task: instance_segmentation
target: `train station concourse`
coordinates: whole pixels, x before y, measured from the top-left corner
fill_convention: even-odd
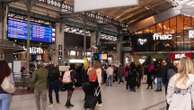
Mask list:
[[[193,110],[194,90],[194,17],[194,0],[0,0],[0,110]]]

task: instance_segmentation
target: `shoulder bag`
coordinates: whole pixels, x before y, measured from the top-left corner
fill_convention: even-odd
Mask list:
[[[4,91],[11,94],[15,92],[16,89],[14,85],[11,81],[11,80],[10,76],[6,77],[5,77],[1,85],[1,87],[3,90]]]

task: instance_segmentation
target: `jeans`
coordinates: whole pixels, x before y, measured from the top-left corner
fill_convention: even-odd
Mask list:
[[[113,76],[111,75],[109,76],[107,76],[107,86],[112,86],[113,80]]]
[[[0,94],[0,110],[10,110],[10,109],[11,95],[9,94]]]
[[[121,82],[124,83],[123,78],[123,76],[121,75],[119,75],[119,85]]]
[[[162,90],[162,78],[157,77],[156,88],[156,90]]]
[[[34,90],[35,98],[37,109],[38,110],[46,110],[47,100],[47,91],[45,90]]]

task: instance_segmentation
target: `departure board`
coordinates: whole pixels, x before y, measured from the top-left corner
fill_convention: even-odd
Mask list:
[[[45,25],[33,22],[30,22],[30,40],[35,42],[39,42],[50,43],[54,42],[53,38],[55,38],[55,29],[54,29],[50,26],[49,25]],[[8,38],[14,39],[27,40],[28,38],[28,32],[27,27],[28,29],[27,21],[13,18],[8,18],[8,29],[7,27],[8,33]]]

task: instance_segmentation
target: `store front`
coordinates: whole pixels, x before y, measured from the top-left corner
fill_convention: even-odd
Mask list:
[[[67,63],[83,63],[83,58],[85,57],[90,61],[93,59],[97,60],[97,59],[102,61],[104,63],[114,63],[112,62],[116,61],[116,55],[117,44],[116,46],[117,37],[115,36],[103,33],[97,33],[91,30],[88,30],[71,26],[65,25],[64,28],[64,40],[65,54],[64,56]],[[86,48],[86,52],[84,52],[84,43],[87,43],[85,44]],[[86,36],[86,42],[84,42],[84,36]],[[95,42],[95,44],[92,44],[92,42]],[[94,45],[96,49],[93,48]],[[96,58],[93,57],[96,56]]]
[[[194,43],[193,45],[194,39],[194,18],[190,16],[179,15],[168,19],[166,20],[151,26],[144,29],[142,29],[129,36],[132,43],[132,53],[135,54],[135,57],[139,56],[137,60],[137,61],[143,57],[144,58],[149,56],[153,56],[153,59],[164,59],[169,58],[173,60],[179,59],[185,56],[188,56],[192,58],[193,51],[191,50],[194,50]],[[125,56],[127,56],[131,55],[131,53],[125,52]]]

